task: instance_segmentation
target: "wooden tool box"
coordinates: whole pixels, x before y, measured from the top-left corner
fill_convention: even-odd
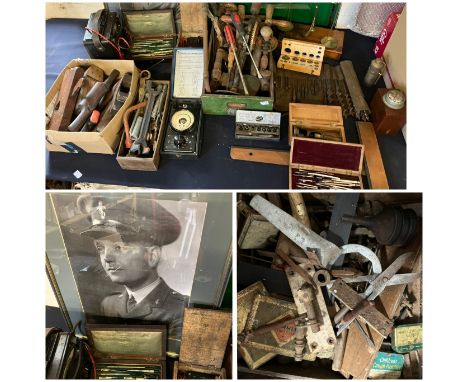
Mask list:
[[[232,323],[232,314],[228,312],[206,309],[186,308],[184,314],[184,319],[182,333],[179,361],[174,363],[173,379],[226,379],[226,372],[222,365],[223,360],[230,335]]]
[[[116,159],[122,169],[129,170],[152,171],[157,171],[160,159],[160,149],[164,139],[167,121],[168,107],[168,103],[171,85],[170,81],[154,80],[156,81],[149,80],[155,85],[166,85],[167,89],[164,101],[162,116],[159,125],[160,126],[156,136],[154,136],[150,145],[152,148],[153,153],[151,157],[126,156],[129,150],[125,148],[125,130],[121,135],[121,137]],[[131,126],[131,119],[129,117],[129,123]],[[134,116],[133,112],[130,117]]]
[[[237,94],[238,95],[211,93],[211,88],[205,86],[205,91],[201,98],[203,113],[211,115],[235,115],[236,109],[272,111],[274,102],[274,74],[276,70],[276,63],[273,59],[272,51],[269,56],[268,70],[272,72],[269,89],[267,96]],[[214,65],[215,54],[211,54],[217,51],[218,45],[215,33],[213,27],[210,34],[209,45],[205,55],[206,62],[210,64],[207,73],[208,77]],[[250,56],[247,56],[246,63],[251,62]]]
[[[298,170],[307,172],[322,173],[328,176],[335,176],[339,178],[356,182],[356,186],[352,189],[362,189],[362,176],[361,178],[364,150],[364,146],[359,144],[344,143],[306,138],[292,137],[289,170],[289,189],[296,189],[301,188],[298,183],[301,177],[297,175]]]
[[[167,330],[165,326],[157,325],[119,325],[87,324],[87,334],[91,347],[96,366],[96,378],[105,377],[103,374],[108,374],[108,378],[104,379],[125,379],[123,374],[127,373],[135,378],[129,379],[141,379],[148,376],[152,379],[165,379]],[[114,371],[116,375],[111,375]]]
[[[296,103],[289,103],[289,126],[288,131],[289,143],[290,145],[293,137],[306,137],[311,135],[311,139],[315,137],[325,140],[342,142],[346,142],[345,130],[343,125],[342,110],[340,106],[332,106]]]

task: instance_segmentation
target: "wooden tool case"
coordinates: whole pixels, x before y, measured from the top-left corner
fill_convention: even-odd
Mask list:
[[[308,104],[296,103],[289,103],[289,126],[288,131],[289,143],[290,145],[293,137],[303,137],[307,134],[319,134],[323,140],[346,142],[344,127],[343,125],[342,110],[340,106],[332,106]]]
[[[299,178],[295,174],[297,170],[302,171],[323,173],[343,179],[348,179],[352,181],[358,182],[359,186],[352,188],[362,189],[362,176],[361,178],[364,150],[364,146],[359,144],[344,143],[305,138],[292,137],[289,170],[289,189],[298,189],[298,182]]]
[[[185,310],[179,361],[174,363],[173,379],[188,379],[184,374],[188,372],[205,374],[211,376],[215,379],[226,379],[226,372],[222,365],[223,360],[230,335],[232,313],[205,309],[187,308]]]
[[[87,324],[87,331],[88,336],[97,368],[106,366],[117,367],[121,370],[126,370],[125,365],[130,369],[143,366],[151,367],[160,372],[158,378],[152,375],[152,379],[165,379],[167,330],[165,326],[157,325],[119,325]]]

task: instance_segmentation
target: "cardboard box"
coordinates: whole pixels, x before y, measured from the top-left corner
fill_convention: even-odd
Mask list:
[[[295,170],[322,173],[333,176],[359,183],[354,189],[362,189],[362,168],[364,152],[364,146],[359,144],[345,143],[304,138],[293,137],[291,145],[289,171],[289,189],[298,189],[299,177],[295,175]]]
[[[46,130],[46,147],[49,151],[60,152],[70,152],[74,153],[81,152],[107,154],[113,154],[118,144],[120,136],[119,132],[122,126],[122,120],[124,112],[132,103],[137,93],[137,87],[139,75],[136,67],[133,61],[127,60],[104,60],[82,59],[74,59],[68,63],[54,82],[46,96],[46,109],[53,103],[54,99],[58,93],[66,70],[78,66],[86,67],[91,65],[95,65],[103,70],[107,76],[114,68],[120,72],[120,78],[127,72],[132,72],[132,78],[129,96],[123,105],[104,129],[100,132],[80,132],[58,131]]]
[[[163,109],[162,116],[160,121],[158,134],[154,139],[151,146],[152,146],[153,153],[152,157],[144,158],[146,157],[127,156],[128,151],[125,147],[125,131],[122,132],[116,159],[122,169],[128,170],[151,171],[157,171],[160,159],[160,149],[165,136],[167,122],[168,104],[171,83],[168,81],[156,80],[152,83],[157,84],[167,85],[167,89]],[[131,119],[129,119],[129,123],[131,126]]]
[[[344,127],[343,125],[342,110],[340,106],[334,106],[294,103],[289,103],[289,125],[288,129],[289,143],[290,145],[293,137],[303,136],[306,134],[319,134],[323,140],[346,142]]]

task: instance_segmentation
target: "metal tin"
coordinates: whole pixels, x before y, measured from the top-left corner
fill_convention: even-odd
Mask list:
[[[383,59],[379,58],[375,58],[377,59],[372,60],[370,64],[367,72],[364,79],[364,84],[369,87],[374,86],[382,75],[384,69],[386,65]]]
[[[405,95],[401,91],[396,89],[392,89],[392,90],[387,91],[382,98],[385,105],[392,109],[398,110],[403,108],[405,105],[405,100],[406,102]]]
[[[404,363],[404,359],[403,355],[399,354],[390,353],[378,352],[373,364],[370,370],[368,377],[371,379],[397,379],[400,377],[403,367]]]
[[[419,324],[401,325],[394,328],[391,336],[392,340],[391,345],[393,350],[398,353],[407,353],[413,350],[421,349],[423,345],[422,330],[422,323],[417,323]]]

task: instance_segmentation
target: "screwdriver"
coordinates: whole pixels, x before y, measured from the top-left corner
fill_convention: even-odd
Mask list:
[[[245,46],[257,72],[258,79],[262,79],[262,76],[257,66],[250,50],[249,45],[246,40],[244,35],[244,31],[242,26],[240,17],[239,16],[236,12],[232,12],[231,15],[231,19],[233,24],[238,32],[241,36],[243,40]]]
[[[231,48],[239,71],[240,77],[241,80],[243,85],[245,94],[249,95],[245,82],[237,55],[235,51],[236,50],[235,39],[232,30],[229,25],[225,25],[224,30],[225,36],[227,41]]]

